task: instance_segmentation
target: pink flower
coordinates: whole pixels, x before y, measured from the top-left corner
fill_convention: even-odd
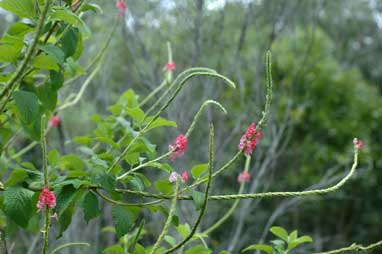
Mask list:
[[[241,183],[246,182],[247,184],[250,180],[251,176],[247,171],[242,171],[239,175],[237,179],[238,182]]]
[[[119,0],[117,1],[115,6],[119,9],[119,14],[122,14],[126,11],[127,7],[126,3],[122,0]]]
[[[56,198],[53,192],[51,191],[46,187],[44,187],[41,192],[39,196],[39,199],[36,206],[38,209],[38,211],[40,211],[46,206],[50,209],[51,209],[55,208],[56,204]]]
[[[176,172],[172,172],[170,175],[169,180],[171,183],[176,182],[178,177],[178,173]]]
[[[245,154],[248,155],[252,153],[261,137],[261,132],[256,130],[255,123],[251,123],[251,124],[244,134],[241,138],[239,143],[238,148],[240,151],[244,151]]]
[[[181,175],[182,179],[185,184],[187,184],[188,180],[188,176],[189,178],[188,173],[187,171],[183,171]]]
[[[171,160],[173,160],[178,157],[183,155],[184,151],[186,150],[188,141],[186,137],[182,134],[181,134],[173,141],[172,145],[169,145],[169,151],[172,151]]]
[[[53,115],[49,121],[49,126],[52,127],[57,127],[61,122],[61,120],[59,116],[55,115],[54,116]]]
[[[357,148],[358,149],[362,149],[364,146],[364,142],[361,140],[359,140],[356,138],[353,139],[353,143]]]
[[[165,64],[165,69],[168,71],[174,71],[176,68],[176,62],[172,61],[173,62],[169,62]]]

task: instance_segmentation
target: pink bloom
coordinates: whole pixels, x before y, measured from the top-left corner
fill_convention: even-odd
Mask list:
[[[242,171],[239,175],[237,179],[238,182],[241,183],[245,182],[247,183],[249,182],[251,177],[250,174],[246,171]]]
[[[57,127],[61,122],[61,120],[59,116],[55,115],[54,116],[53,115],[49,121],[49,126],[52,127]]]
[[[245,154],[248,155],[252,153],[261,137],[261,132],[256,130],[255,123],[251,123],[251,124],[244,134],[241,138],[239,143],[238,148],[240,151],[244,151]]]
[[[169,145],[169,151],[172,151],[171,160],[173,160],[178,157],[183,155],[184,151],[186,150],[188,141],[186,137],[182,134],[181,134],[173,141],[172,145]]]
[[[353,139],[353,143],[357,148],[358,149],[362,149],[364,146],[364,142],[361,140],[359,140],[356,138]]]
[[[178,173],[176,172],[172,172],[170,175],[169,180],[171,183],[176,182],[178,177]]]
[[[172,61],[173,62],[169,62],[165,64],[165,69],[168,71],[174,71],[176,68],[176,62]]]
[[[127,7],[126,3],[122,0],[118,0],[116,3],[116,6],[119,10],[119,14],[122,14],[126,11]]]
[[[39,199],[36,206],[37,206],[38,210],[39,211],[40,211],[46,206],[50,209],[51,209],[55,208],[56,204],[56,198],[53,192],[51,191],[46,187],[44,187],[41,192],[39,196]]]
[[[188,172],[187,171],[183,171],[181,175],[183,182],[187,184],[188,180]]]

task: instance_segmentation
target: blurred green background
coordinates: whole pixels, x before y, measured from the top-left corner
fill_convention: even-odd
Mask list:
[[[190,139],[189,149],[181,163],[173,163],[179,170],[190,169],[192,165],[207,162],[208,121],[214,121],[216,129],[216,164],[221,165],[236,153],[238,140],[250,123],[260,118],[265,98],[265,51],[271,49],[273,57],[274,100],[269,124],[264,131],[250,168],[252,179],[245,192],[288,191],[327,186],[334,183],[344,176],[352,163],[352,139],[357,136],[365,141],[365,146],[360,155],[360,164],[356,175],[343,189],[328,195],[302,198],[251,200],[242,201],[234,216],[219,229],[212,233],[208,243],[217,251],[224,249],[237,253],[245,246],[270,239],[267,231],[271,225],[283,226],[289,231],[296,229],[315,238],[311,249],[315,252],[345,246],[355,242],[367,244],[382,238],[382,145],[382,99],[382,1],[376,0],[156,0],[139,1],[127,0],[128,9],[114,36],[101,70],[89,87],[78,105],[62,114],[65,152],[75,152],[75,146],[70,140],[93,130],[94,124],[90,121],[92,114],[108,114],[108,106],[114,103],[123,91],[132,88],[143,97],[160,84],[165,76],[163,67],[167,60],[167,41],[171,42],[178,73],[189,67],[200,66],[213,68],[237,82],[237,90],[228,89],[219,81],[206,78],[196,79],[184,89],[164,116],[178,123],[178,129],[165,129],[151,138],[160,145],[157,150],[164,151],[177,133],[185,131],[201,103],[208,98],[221,102],[229,111],[226,117],[211,107]],[[96,253],[116,241],[113,235],[101,230],[111,223],[110,206],[104,204],[102,217],[86,225],[79,211],[61,242],[82,241],[94,243],[92,249],[72,250],[63,253]],[[87,64],[102,46],[115,21],[115,1],[93,1],[105,9],[102,15],[88,14],[85,18],[94,34],[84,45],[83,65]],[[244,166],[244,158],[212,183],[213,194],[235,193],[238,189],[237,176]],[[200,228],[207,228],[230,208],[231,202],[212,202],[208,206],[207,213]],[[31,244],[36,244],[36,235],[21,233],[15,248],[16,253],[26,253]],[[191,205],[184,202],[181,206],[181,217],[191,223],[197,215]],[[3,33],[16,18],[4,12],[0,12],[0,32]],[[49,147],[61,149],[59,132],[53,131],[48,136]],[[63,89],[61,98],[77,91],[82,84],[80,80],[74,85]],[[154,235],[160,231],[162,223],[156,223],[156,215],[152,215],[150,225]],[[23,148],[29,141],[20,141],[18,146]],[[34,152],[40,154],[37,147]]]

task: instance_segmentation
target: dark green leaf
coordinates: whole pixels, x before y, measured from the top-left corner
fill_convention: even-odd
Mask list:
[[[96,196],[91,192],[88,192],[84,198],[83,201],[82,205],[84,212],[84,216],[85,220],[87,223],[92,219],[96,217],[101,214],[101,210],[99,209],[98,200]]]
[[[15,223],[24,228],[28,226],[29,219],[30,219],[35,211],[35,209],[33,208],[31,200],[34,193],[32,191],[19,187],[10,187],[5,190],[4,195],[4,211],[7,216],[12,219]]]
[[[136,215],[131,211],[127,208],[123,206],[114,206],[112,209],[112,216],[116,231],[116,234],[118,238],[119,238],[127,234],[134,224],[134,223],[136,219]]]
[[[194,202],[194,204],[196,208],[196,210],[200,210],[202,207],[204,203],[205,199],[205,194],[203,192],[195,191],[197,190],[192,190],[191,195]]]
[[[93,176],[93,182],[100,185],[102,189],[107,190],[105,191],[110,192],[114,191],[115,187],[115,176],[111,174],[108,174],[104,173],[102,174],[98,174]]]

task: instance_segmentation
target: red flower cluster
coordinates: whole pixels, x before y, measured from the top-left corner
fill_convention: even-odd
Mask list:
[[[168,71],[174,71],[176,68],[176,62],[172,61],[173,62],[169,62],[165,64],[165,69]]]
[[[56,206],[56,198],[53,192],[51,191],[46,187],[44,187],[39,196],[39,199],[36,206],[38,209],[38,211],[40,211],[46,206],[51,209],[55,208]]]
[[[251,124],[243,136],[241,137],[240,142],[238,146],[238,148],[240,151],[244,151],[245,154],[248,155],[252,153],[261,137],[261,132],[256,130],[256,128],[255,123],[251,123]]]
[[[119,14],[122,14],[126,11],[127,7],[126,3],[122,0],[118,0],[116,3],[116,6],[119,10]]]
[[[188,176],[189,178],[188,173],[187,171],[183,171],[181,175],[182,179],[185,184],[187,184],[188,180]]]
[[[356,138],[353,139],[353,143],[357,148],[358,149],[362,149],[364,146],[364,142],[361,140],[359,140]]]
[[[52,127],[57,127],[61,122],[61,120],[59,116],[55,115],[54,117],[53,115],[49,121],[49,126]]]
[[[244,171],[240,173],[237,179],[238,182],[241,183],[246,182],[247,184],[250,180],[251,176],[247,171]]]
[[[188,141],[186,137],[182,134],[181,134],[173,141],[172,145],[169,145],[169,151],[172,151],[171,160],[173,160],[178,157],[183,155],[184,151],[186,150]]]

